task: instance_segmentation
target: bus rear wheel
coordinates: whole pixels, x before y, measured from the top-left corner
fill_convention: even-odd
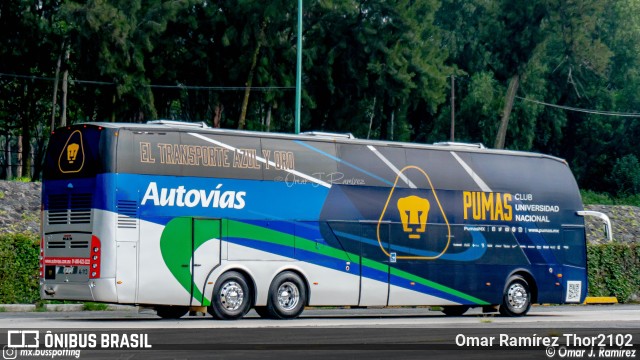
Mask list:
[[[213,289],[212,304],[208,307],[208,311],[214,318],[224,320],[232,320],[241,318],[251,309],[251,292],[246,280],[242,274],[234,271],[230,271],[220,276],[217,281]]]
[[[531,293],[529,283],[521,276],[515,275],[510,277],[504,291],[502,303],[499,308],[499,311],[501,315],[509,317],[517,317],[526,315],[531,306]]]
[[[462,316],[469,308],[468,306],[460,305],[458,306],[444,306],[442,307],[442,311],[445,315],[450,316]]]
[[[184,306],[161,306],[156,308],[156,312],[158,316],[164,319],[178,319],[185,315],[188,311],[188,307]]]
[[[297,274],[287,271],[276,276],[272,282],[269,289],[268,300],[266,309],[271,318],[278,319],[290,319],[298,317],[304,309],[307,298],[306,289],[302,280]]]

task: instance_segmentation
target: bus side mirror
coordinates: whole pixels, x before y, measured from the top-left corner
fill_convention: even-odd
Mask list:
[[[596,217],[600,219],[605,223],[604,226],[604,231],[605,237],[610,241],[614,240],[612,238],[611,223],[609,217],[605,214],[600,212],[592,211],[579,211],[575,213],[580,216],[591,216]]]

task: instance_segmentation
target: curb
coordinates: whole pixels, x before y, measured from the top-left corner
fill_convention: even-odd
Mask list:
[[[84,311],[84,304],[44,304],[44,311],[61,312]],[[31,312],[36,311],[36,305],[30,304],[0,304],[0,309],[2,309],[6,312]],[[104,311],[123,311],[138,312],[139,310],[137,306],[124,305],[114,304],[107,304],[107,309]]]
[[[584,302],[584,304],[617,304],[618,302],[617,298],[615,297],[587,297]]]
[[[35,305],[27,304],[0,304],[0,308],[5,310],[3,311],[8,312],[28,312],[35,311],[36,307]]]
[[[43,308],[47,311],[63,312],[82,311],[84,308],[84,304],[45,304]]]

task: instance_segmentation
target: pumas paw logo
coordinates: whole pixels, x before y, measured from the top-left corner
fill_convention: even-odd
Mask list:
[[[435,189],[427,173],[417,166],[407,166],[399,172],[391,189],[382,212],[378,221],[377,230],[377,238],[381,249],[386,256],[393,258],[383,243],[381,233],[381,224],[390,222],[399,217],[404,234],[412,243],[411,247],[419,251],[426,251],[435,255],[431,256],[403,255],[396,255],[394,259],[421,260],[433,260],[442,256],[447,250],[450,244],[451,234],[450,226]],[[400,179],[410,185],[411,189],[404,188],[398,189]],[[429,218],[437,218],[438,223],[429,225]],[[428,231],[430,225],[442,230]],[[419,188],[413,184],[429,184]],[[445,236],[443,226],[447,228]],[[421,179],[423,177],[426,182]]]

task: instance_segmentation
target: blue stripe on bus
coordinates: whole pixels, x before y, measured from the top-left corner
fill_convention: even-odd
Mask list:
[[[401,287],[410,290],[415,291],[432,296],[440,298],[454,302],[464,304],[473,305],[473,303],[468,300],[462,298],[445,292],[416,282],[412,286],[410,281],[404,278],[399,277],[391,274],[390,279],[390,283],[395,286]]]
[[[390,285],[399,287],[458,303],[466,304],[470,304],[468,300],[456,296],[422,284],[416,283],[411,287],[410,281],[404,278],[393,275],[389,275],[385,272],[370,267],[362,266],[361,271],[363,277],[385,283],[390,280]],[[360,276],[358,269],[359,264],[350,263],[349,271],[346,270],[345,261],[340,259],[300,249],[295,249],[295,259],[316,265],[356,276]],[[228,237],[226,241],[239,245],[244,246],[282,256],[291,257],[293,248],[287,246],[251,239],[232,237]]]
[[[445,253],[439,258],[443,260],[464,261],[473,261],[482,257],[486,251],[486,240],[483,234],[479,232],[471,232],[473,242],[466,251],[458,253]],[[419,249],[396,245],[392,245],[391,250],[394,251],[401,251],[406,254],[429,257],[437,256],[439,253],[432,251],[421,250]],[[348,238],[370,245],[379,246],[378,240],[371,239],[343,232],[336,231],[335,234],[341,237]]]
[[[365,266],[362,266],[361,270],[362,274],[363,277],[374,280],[382,282],[387,283],[389,279],[389,276],[388,271],[386,272],[373,268]]]

